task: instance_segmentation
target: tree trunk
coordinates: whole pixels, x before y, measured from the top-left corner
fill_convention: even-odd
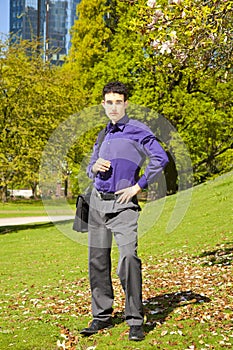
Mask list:
[[[31,182],[32,195],[34,199],[37,199],[37,195],[36,190],[37,186],[37,182],[33,182],[32,184]]]
[[[7,185],[3,185],[5,186],[2,186],[1,191],[0,189],[1,200],[3,203],[7,202]]]

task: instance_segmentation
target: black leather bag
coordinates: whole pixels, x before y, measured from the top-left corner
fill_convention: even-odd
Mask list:
[[[89,191],[88,193],[79,195],[77,198],[76,205],[76,212],[74,221],[73,226],[73,230],[77,231],[78,232],[87,232],[88,230],[88,220],[89,210],[90,198],[91,194]]]

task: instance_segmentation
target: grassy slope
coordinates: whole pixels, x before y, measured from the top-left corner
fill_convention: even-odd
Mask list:
[[[161,254],[178,253],[179,249],[192,253],[200,251],[208,246],[212,247],[231,237],[233,225],[233,199],[232,195],[233,191],[233,172],[226,175],[215,180],[201,185],[194,188],[191,194],[191,202],[181,223],[177,226],[175,230],[170,233],[166,233],[168,221],[175,204],[176,196],[168,197],[163,211],[159,219],[155,225],[142,239],[146,244],[146,256],[150,251]]]
[[[86,349],[91,346],[96,346],[96,349],[185,349],[195,345],[195,349],[219,349],[231,347],[233,340],[232,330],[228,326],[228,313],[232,312],[232,264],[206,267],[201,267],[200,253],[204,251],[214,251],[215,247],[225,245],[232,251],[232,213],[233,173],[195,188],[192,193],[191,203],[181,224],[172,233],[166,233],[168,218],[173,210],[176,196],[167,198],[163,211],[156,223],[140,238],[139,253],[142,258],[144,279],[143,298],[155,301],[146,305],[147,311],[147,328],[148,334],[145,341],[135,344],[129,343],[127,339],[128,328],[120,317],[116,318],[117,326],[109,332],[88,339],[79,337],[78,330],[85,326],[91,318],[87,270],[87,247],[73,242],[63,235],[59,230],[59,225],[44,224],[22,229],[18,227],[8,228],[8,233],[1,235],[0,253],[1,259],[1,308],[0,349],[29,350],[48,350],[56,349],[56,341],[65,339],[59,337],[61,328],[65,327],[71,343],[78,343],[73,349]],[[203,293],[212,300],[210,304],[189,304],[184,307],[175,299],[182,290],[187,301],[187,292],[190,288],[193,292],[192,298],[197,300]],[[113,278],[116,296],[115,311],[120,312],[123,307],[122,293],[115,272],[117,264],[117,250],[113,249]],[[151,218],[151,212],[147,221],[146,210],[141,215],[141,227],[146,226]],[[220,313],[219,306],[226,311],[219,322],[215,315]],[[173,302],[166,306],[166,294],[171,294]],[[160,313],[155,308],[153,313],[153,305],[163,306]],[[67,328],[77,337],[73,339]],[[60,226],[64,230],[68,223]]]

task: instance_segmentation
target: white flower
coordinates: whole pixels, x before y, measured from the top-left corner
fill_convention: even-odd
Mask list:
[[[148,0],[147,2],[147,6],[151,8],[154,8],[156,4],[156,0]]]
[[[171,53],[170,42],[171,41],[167,41],[163,43],[162,44],[160,48],[160,53],[163,54],[166,52],[167,53]]]
[[[170,37],[175,38],[177,38],[176,31],[171,31],[170,33]]]
[[[159,46],[160,42],[161,41],[155,40],[153,40],[150,44],[150,46],[154,48],[155,49]]]
[[[176,31],[171,31],[169,35],[171,39],[172,44],[176,43],[177,40],[177,36]]]
[[[163,12],[160,10],[156,10],[154,14],[156,15],[154,16],[158,18],[163,17]]]
[[[161,10],[157,10],[154,12],[154,16],[152,16],[152,22],[146,26],[150,29],[153,29],[154,25],[158,22],[159,18],[164,16],[163,12]]]
[[[171,0],[170,3],[173,3],[178,5],[182,3],[180,2],[183,0]]]
[[[213,41],[215,41],[215,37],[213,33],[210,33],[209,38]]]
[[[182,62],[184,62],[187,58],[188,56],[183,52],[177,52],[176,54],[176,58],[180,60]]]
[[[152,17],[152,22],[147,25],[148,29],[154,30],[155,29],[154,26],[157,21],[157,17]]]

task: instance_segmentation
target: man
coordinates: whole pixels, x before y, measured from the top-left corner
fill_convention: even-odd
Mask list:
[[[119,251],[118,273],[125,295],[125,318],[130,328],[129,335],[129,340],[139,341],[144,339],[143,324],[142,285],[141,260],[137,257],[137,224],[140,208],[137,201],[137,194],[155,180],[168,162],[167,155],[156,139],[151,130],[141,122],[129,118],[126,113],[127,103],[127,90],[124,84],[117,82],[110,82],[104,87],[102,104],[110,121],[106,127],[104,140],[100,142],[100,134],[97,139],[87,171],[89,177],[93,179],[94,187],[91,198],[90,205],[88,237],[89,243],[89,276],[92,295],[92,304],[93,320],[90,326],[83,329],[80,333],[87,336],[94,334],[103,329],[112,328],[112,307],[114,298],[111,277],[111,255],[112,235],[114,235]],[[149,162],[143,175],[139,176],[140,168],[148,156]]]

